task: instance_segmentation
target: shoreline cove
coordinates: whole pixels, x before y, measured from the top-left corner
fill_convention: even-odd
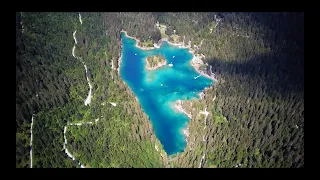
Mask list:
[[[162,42],[166,42],[171,45],[178,47],[178,48],[189,49],[189,51],[192,55],[193,57],[191,61],[190,60],[190,65],[201,75],[211,79],[215,82],[218,82],[217,78],[213,75],[214,76],[211,76],[205,73],[199,69],[203,62],[199,64],[200,63],[196,63],[197,61],[201,62],[206,57],[202,54],[198,55],[199,54],[195,54],[195,50],[191,47],[191,41],[188,42],[190,43],[186,46],[185,47],[184,42],[180,43],[182,42],[175,43],[171,42],[167,39],[161,39],[158,44],[156,43],[154,43],[154,47],[144,47],[139,45],[140,41],[140,40],[135,37],[128,35],[126,31],[122,29],[120,32],[121,33],[123,32],[127,37],[136,41],[135,46],[136,47],[142,50],[150,50],[159,49],[162,43]],[[120,68],[122,60],[122,54],[121,54],[118,60],[118,72],[120,76]],[[122,42],[121,44],[121,49],[122,47]]]
[[[191,65],[195,71],[200,75],[198,77],[203,76],[209,79],[213,80],[213,82],[217,82],[217,79],[213,76],[215,75],[211,76],[200,70],[199,67],[203,64],[202,59],[205,56],[201,54],[202,55],[195,54],[195,50],[193,50],[191,46],[191,42],[189,42],[188,46],[185,46],[180,43],[173,43],[169,41],[167,40],[169,39],[161,39],[158,44],[154,43],[154,47],[144,47],[140,46],[140,40],[134,37],[128,35],[126,31],[122,29],[120,33],[124,33],[125,37],[131,39],[135,40],[134,45],[135,47],[141,50],[155,50],[160,48],[163,42],[167,42],[168,44],[173,46],[177,48],[180,48],[187,49],[190,54],[192,55],[192,59],[189,61],[189,65]],[[188,144],[189,130],[190,121],[193,117],[192,118],[192,114],[187,113],[185,109],[182,108],[181,103],[181,102],[185,100],[181,100],[177,99],[179,100],[174,101],[171,107],[173,111],[181,113],[188,117],[188,121],[181,130],[181,132],[184,137],[186,144],[182,152],[184,151]],[[123,41],[122,43],[123,38],[121,36],[121,45],[122,53],[118,56],[120,56],[118,60],[118,73],[121,77],[120,71],[122,63],[123,54]],[[198,94],[200,100],[203,99],[204,94],[205,90],[211,87],[212,86],[206,87],[200,92]],[[133,91],[125,81],[123,78],[121,78],[125,85],[127,85],[131,91]],[[133,93],[135,97],[136,101],[138,98],[134,91]],[[171,63],[167,66],[171,67],[174,65]],[[148,116],[150,121],[152,122],[152,121],[149,115],[145,112]],[[175,155],[181,152],[176,152],[178,153],[172,154],[173,155]],[[175,59],[175,56],[171,57]],[[198,78],[194,78],[195,81]],[[163,86],[162,82],[160,86]],[[152,123],[153,128],[154,124]],[[166,154],[168,153],[165,150]],[[166,62],[168,61],[166,58]],[[168,156],[169,158],[171,155]]]

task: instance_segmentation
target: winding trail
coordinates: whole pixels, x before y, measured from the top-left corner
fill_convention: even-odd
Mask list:
[[[76,160],[72,154],[70,153],[66,147],[67,141],[66,137],[65,133],[66,135],[67,126],[65,126],[64,129],[64,140],[63,149],[64,149],[66,154],[73,160]],[[79,164],[81,168],[86,168],[81,164],[78,160],[78,164]]]
[[[200,111],[199,115],[200,114],[204,114],[205,115],[204,122],[205,125],[204,130],[206,129],[206,121],[209,114],[208,110],[207,112],[207,106],[204,111]],[[199,164],[199,168],[201,168],[203,164],[202,164],[205,158],[206,152],[205,150],[204,153]],[[207,142],[208,140],[208,135],[207,138],[204,134],[203,138],[203,142]]]
[[[89,91],[88,95],[85,101],[85,105],[88,106],[86,105],[90,105],[92,96],[92,84],[91,86],[90,81],[87,75],[88,73],[87,67],[84,62],[82,62],[85,68],[87,81],[90,88]]]
[[[214,18],[217,23],[214,28],[216,28],[221,20],[221,19],[222,18],[218,19],[215,14]]]
[[[73,39],[74,37],[75,44],[77,44],[77,41],[75,36],[76,32],[76,29],[73,34]]]
[[[73,57],[77,58],[74,53],[75,47],[75,45],[72,50],[72,53]]]
[[[24,32],[24,30],[22,20],[22,12],[20,12],[20,22],[22,35]]]
[[[85,68],[86,75],[86,79],[90,88],[89,91],[88,95],[84,103],[85,103],[85,106],[90,105],[92,96],[92,86],[88,77],[88,69],[85,63],[81,58],[76,56],[75,53],[75,46],[74,44],[72,51],[72,56],[77,59],[81,61]],[[67,127],[66,125],[64,128],[64,141],[63,148],[68,156],[69,157],[73,160],[77,160],[75,158],[66,147],[67,141],[66,135]],[[93,124],[95,123],[91,122],[82,122],[78,123],[68,123],[68,125],[72,125],[79,126],[86,124],[94,125]],[[73,39],[74,37],[75,44],[77,44],[76,33],[76,29],[73,34]],[[86,167],[78,161],[78,163],[82,169]],[[82,25],[81,15],[79,12],[79,20]],[[117,104],[113,102],[109,102],[111,105],[116,106]],[[99,118],[98,118],[94,120],[96,124],[99,120]],[[113,67],[113,63],[112,61],[112,65]],[[111,68],[114,69],[114,68],[115,67]],[[101,117],[103,117],[102,115]]]
[[[207,108],[206,106],[205,111],[200,111],[200,114],[204,114],[205,115],[204,122],[205,125],[204,130],[206,127],[206,121],[209,114],[208,110],[207,112]]]
[[[73,160],[77,160],[75,158],[70,152],[67,148],[66,146],[67,142],[66,134],[67,128],[67,126],[65,126],[64,129],[64,141],[63,148],[65,151],[65,152],[68,156],[69,157]],[[72,125],[79,126],[87,124],[93,125],[94,123],[92,122],[81,122],[79,123],[68,123],[68,125]],[[80,163],[80,161],[78,161],[78,165],[79,164],[81,168],[85,168],[83,164]],[[97,118],[96,120],[95,118],[95,122],[96,124],[99,120],[99,118]]]
[[[79,60],[81,61],[85,68],[86,75],[86,79],[88,83],[89,87],[89,92],[87,97],[84,103],[86,105],[84,106],[90,105],[92,96],[92,86],[88,77],[88,69],[84,61],[80,58],[76,56],[74,50],[75,52],[75,44],[73,48],[72,51],[72,53],[73,57],[74,57]],[[76,44],[77,44],[76,33],[76,29],[73,34],[73,36],[75,43]],[[82,25],[81,16],[79,12],[79,14],[79,19]]]
[[[79,20],[82,25],[82,23],[81,14],[79,12]]]
[[[206,152],[204,152],[204,153],[199,164],[199,168],[203,167],[202,166],[202,163],[205,158]]]
[[[89,85],[90,88],[87,99],[85,101],[85,105],[89,105],[91,101],[92,95],[92,86],[90,83],[90,81],[87,74],[88,74],[88,70],[86,65],[82,59],[76,56],[75,53],[75,46],[74,44],[72,51],[72,56],[75,58],[80,60],[83,64],[85,68],[87,81]],[[33,164],[32,147],[33,135],[32,131],[34,118],[34,115],[32,115],[30,131],[31,135],[30,144],[30,168],[32,168]],[[73,160],[76,160],[74,156],[69,152],[66,146],[67,142],[66,134],[67,128],[67,126],[64,126],[64,138],[63,149],[64,149],[66,154]],[[83,122],[79,123],[68,123],[68,125],[74,125],[79,126],[85,124],[93,124],[93,122]],[[77,44],[76,33],[76,29],[73,33],[73,37],[75,42],[75,44]],[[78,161],[78,163],[82,169],[86,167]],[[79,12],[79,20],[82,25],[81,15]],[[22,34],[23,32],[23,28],[22,21],[20,21],[20,23],[22,27]],[[99,118],[95,119],[96,124],[99,120]],[[20,13],[22,17],[22,12],[20,12]],[[36,96],[38,96],[37,94]]]
[[[32,114],[32,117],[31,122],[32,120],[31,125],[30,132],[31,132],[30,147],[30,168],[32,168],[32,161],[33,163],[32,158],[32,146],[33,136],[32,132],[33,122],[34,118]]]
[[[73,33],[73,37],[75,42],[75,44],[73,47],[72,52],[72,56],[77,59],[81,61],[85,68],[86,75],[86,79],[89,85],[90,89],[87,97],[84,103],[86,105],[84,106],[90,105],[92,96],[92,86],[88,77],[88,71],[87,67],[85,63],[81,58],[76,56],[75,53],[75,45],[77,44],[76,33],[76,29]],[[64,129],[64,139],[63,148],[68,157],[69,157],[73,160],[76,160],[74,156],[69,152],[66,146],[67,142],[66,134],[67,128],[67,126],[65,126]],[[83,122],[79,123],[68,123],[68,125],[71,125],[80,126],[84,124],[93,124],[93,122]],[[81,168],[85,168],[85,166],[78,161],[78,165],[79,164]],[[81,15],[79,12],[79,20],[82,25]],[[98,119],[95,119],[95,122],[97,122],[99,121],[99,117]]]

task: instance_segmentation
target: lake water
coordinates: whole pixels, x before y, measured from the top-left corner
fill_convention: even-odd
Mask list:
[[[160,141],[164,149],[169,156],[183,151],[186,146],[186,141],[182,130],[187,127],[189,119],[185,114],[178,112],[173,109],[173,103],[178,100],[190,99],[199,97],[198,93],[202,91],[205,87],[209,87],[213,81],[211,79],[201,76],[196,79],[193,78],[199,75],[190,64],[193,57],[188,48],[181,48],[171,45],[164,41],[158,49],[147,50],[143,50],[135,46],[136,41],[126,36],[122,31],[121,35],[122,41],[122,61],[120,69],[120,76],[134,93],[142,107],[144,111],[149,117],[153,126],[156,136]],[[146,62],[145,61],[146,57],[159,54],[159,51],[163,57],[164,56],[167,62],[167,65],[153,71],[149,71],[145,69]],[[171,67],[167,66],[170,62],[174,65]]]

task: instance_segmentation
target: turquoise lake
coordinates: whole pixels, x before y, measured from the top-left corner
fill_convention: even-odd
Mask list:
[[[193,78],[200,74],[189,64],[193,57],[188,48],[181,48],[171,45],[165,41],[161,44],[160,48],[149,50],[143,50],[135,46],[137,42],[133,39],[127,37],[125,33],[121,32],[122,46],[122,61],[120,69],[120,76],[134,93],[142,107],[144,111],[150,118],[156,136],[160,141],[164,149],[169,156],[179,152],[183,152],[186,145],[185,135],[181,131],[188,126],[189,119],[186,115],[173,109],[173,103],[178,100],[190,99],[199,97],[198,93],[204,90],[205,87],[209,87],[213,80],[202,76],[196,79]],[[146,61],[144,60],[149,56],[160,54],[164,56],[167,62],[167,65],[152,71],[145,70]],[[169,62],[173,64],[173,68],[168,66]]]

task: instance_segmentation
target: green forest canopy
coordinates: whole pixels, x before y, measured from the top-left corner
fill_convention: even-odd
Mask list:
[[[72,161],[63,151],[63,128],[68,122],[91,121],[99,117],[100,121],[96,125],[70,126],[67,132],[68,143],[67,147],[85,167],[198,167],[202,160],[201,167],[304,167],[304,13],[81,13],[83,23],[81,24],[77,13],[23,13],[16,13],[16,168],[30,167],[30,155],[29,150],[31,117],[34,113],[33,138],[33,167],[79,167],[76,161]],[[213,88],[206,90],[203,100],[194,103],[196,113],[205,108],[210,113],[204,125],[202,115],[190,121],[188,143],[185,151],[169,158],[164,153],[160,143],[153,133],[152,125],[129,89],[122,81],[117,72],[111,69],[111,63],[116,64],[121,52],[120,31],[124,29],[131,35],[145,42],[150,41],[158,42],[162,35],[155,25],[158,21],[166,26],[166,35],[171,36],[175,30],[180,39],[185,36],[183,41],[198,45],[203,42],[197,53],[205,54],[204,62],[210,64],[219,81]],[[93,86],[93,98],[90,106],[85,106],[84,102],[89,89],[84,68],[81,62],[73,57],[71,52],[74,45],[73,33],[77,29],[76,54],[84,60],[89,70],[88,75]],[[118,103],[116,107],[110,106],[109,101]],[[156,144],[159,148],[159,153],[155,148]],[[205,159],[201,160],[205,152]]]

